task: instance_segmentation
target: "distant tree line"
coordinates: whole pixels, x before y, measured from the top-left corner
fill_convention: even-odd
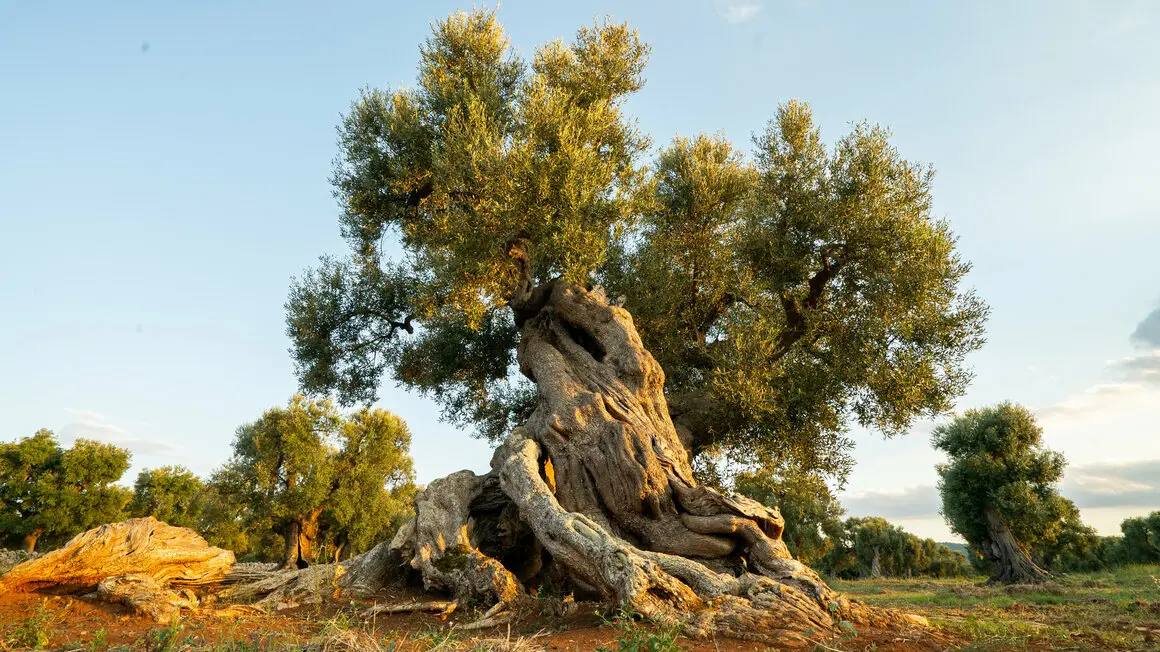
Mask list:
[[[205,480],[180,465],[141,470],[131,490],[117,484],[130,466],[130,452],[114,445],[81,439],[65,450],[48,429],[0,447],[0,545],[30,550],[56,547],[86,529],[131,517],[149,516],[200,532],[210,543],[233,550],[240,559],[278,562],[287,568],[352,556],[391,536],[410,515],[417,487],[410,453],[411,434],[402,420],[387,410],[364,408],[344,416],[330,401],[294,396],[285,407],[274,407],[236,430],[231,458]],[[880,517],[847,517],[822,472],[792,462],[733,474],[733,490],[780,510],[786,524],[783,539],[796,558],[825,574],[843,578],[930,576],[951,577],[977,573],[1026,579],[1056,572],[1088,572],[1132,563],[1160,563],[1160,511],[1122,521],[1122,536],[1102,536],[1081,521],[1077,507],[1055,490],[1065,464],[1062,456],[1041,447],[1041,432],[1030,412],[1014,404],[969,411],[934,432],[933,445],[948,453],[949,462],[939,467],[943,512],[953,530],[967,540],[966,554],[936,541],[914,535]]]
[[[965,554],[929,539],[922,539],[879,517],[847,518],[822,475],[797,466],[742,472],[734,476],[734,489],[766,505],[778,507],[786,523],[783,539],[796,558],[825,574],[845,578],[927,575],[941,578],[981,572],[997,582],[1035,581],[1056,573],[1096,571],[1121,565],[1160,563],[1160,511],[1122,521],[1121,536],[1102,536],[1082,522],[1077,506],[1057,492],[1066,464],[1062,455],[1042,447],[1042,431],[1029,410],[1009,402],[967,412],[934,431],[932,444],[948,454],[949,462],[938,467],[943,514],[953,531],[966,539]]]
[[[390,536],[409,515],[416,490],[410,448],[411,436],[405,422],[387,410],[365,408],[344,416],[330,401],[295,396],[286,407],[271,408],[257,420],[237,428],[230,460],[205,480],[180,465],[141,470],[131,490],[117,484],[130,466],[130,452],[114,445],[79,439],[66,450],[48,429],[11,443],[0,443],[0,544],[30,550],[57,547],[73,536],[95,526],[132,517],[152,516],[172,525],[188,527],[201,533],[210,543],[233,550],[240,559],[280,562],[284,566],[304,566],[321,559],[331,560],[357,553]]]
[[[735,490],[764,504],[778,507],[786,523],[783,538],[794,557],[824,574],[848,579],[861,578],[925,576],[953,577],[975,573],[965,555],[929,538],[923,539],[879,517],[852,517],[842,520],[844,511],[822,476],[797,469],[783,469],[778,472],[767,470],[737,474],[735,481]]]

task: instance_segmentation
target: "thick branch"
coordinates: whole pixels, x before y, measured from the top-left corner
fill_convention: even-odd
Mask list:
[[[786,319],[786,328],[779,334],[777,347],[772,357],[773,362],[779,360],[786,355],[799,340],[805,336],[808,331],[809,314],[821,306],[829,283],[844,266],[844,261],[840,259],[832,260],[828,252],[823,252],[823,268],[817,272],[809,279],[807,296],[799,303],[798,299],[787,294],[781,294],[781,301]]]

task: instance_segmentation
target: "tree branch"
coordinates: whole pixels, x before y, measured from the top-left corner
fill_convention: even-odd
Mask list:
[[[805,336],[808,330],[808,314],[816,310],[822,305],[829,282],[838,274],[845,264],[843,259],[837,258],[832,260],[828,249],[822,252],[822,269],[816,272],[807,282],[808,294],[799,304],[798,299],[783,293],[780,298],[786,317],[787,327],[778,335],[778,343],[772,358],[774,362],[784,357],[801,338]]]

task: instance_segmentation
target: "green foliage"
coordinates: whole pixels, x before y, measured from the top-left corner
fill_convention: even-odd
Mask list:
[[[182,527],[196,528],[200,521],[200,516],[204,505],[203,496],[205,485],[193,472],[182,466],[166,466],[155,469],[146,469],[140,472],[134,486],[134,497],[129,509],[132,516],[137,517],[152,516],[171,525]]]
[[[275,536],[271,531],[273,525],[266,517],[269,513],[267,506],[260,504],[248,485],[246,477],[238,467],[227,464],[213,473],[202,495],[198,528],[199,533],[212,545],[234,551],[239,560],[271,559],[286,546],[279,536],[276,542],[270,540]]]
[[[415,90],[365,91],[340,126],[341,155],[333,181],[343,206],[342,230],[355,254],[350,262],[325,261],[296,285],[287,304],[288,324],[303,389],[314,393],[336,390],[343,403],[373,400],[382,371],[392,368],[398,381],[430,393],[446,405],[448,417],[498,436],[527,403],[528,387],[506,380],[516,339],[511,316],[494,312],[507,303],[517,277],[506,246],[513,237],[525,238],[535,249],[534,278],[541,282],[557,276],[582,283],[604,261],[614,236],[636,212],[633,190],[642,184],[643,170],[634,161],[648,142],[620,110],[624,98],[639,88],[647,49],[626,25],[602,24],[580,30],[572,44],[554,42],[537,49],[531,63],[516,58],[492,11],[453,14],[439,23],[423,48]],[[404,264],[382,262],[380,249],[386,233],[398,236],[406,253]],[[411,334],[407,339],[392,337],[401,330]],[[416,331],[409,318],[423,322]]]
[[[340,543],[350,552],[366,550],[395,531],[410,517],[415,493],[413,463],[409,453],[412,436],[403,420],[388,411],[363,408],[342,423],[339,433],[341,446],[334,461],[336,472],[324,515],[328,524],[328,534],[333,542]]]
[[[1160,511],[1155,511],[1145,516],[1127,518],[1121,524],[1122,537],[1108,538],[1101,542],[1103,551],[1110,563],[1127,564],[1160,563]]]
[[[384,374],[441,402],[446,418],[496,440],[528,416],[537,395],[513,370],[518,331],[508,305],[518,287],[512,243],[527,244],[532,282],[601,283],[625,299],[646,344],[666,371],[674,406],[699,405],[691,432],[694,452],[739,457],[774,467],[790,461],[841,478],[850,465],[849,418],[888,434],[903,432],[915,416],[944,412],[970,381],[963,357],[981,344],[986,306],[960,284],[969,268],[958,256],[949,226],[930,212],[931,169],[903,160],[881,128],[861,124],[827,152],[805,103],[787,103],[757,142],[756,162],[749,162],[720,137],[679,138],[660,153],[651,174],[641,160],[649,142],[622,111],[626,97],[641,88],[647,48],[626,25],[603,23],[580,29],[572,43],[544,44],[528,62],[516,58],[492,12],[475,10],[440,20],[422,50],[415,89],[364,91],[340,126],[340,156],[332,179],[343,210],[341,228],[353,251],[349,260],[326,259],[295,282],[287,302],[287,329],[303,392],[336,393],[341,403],[372,402]],[[395,261],[385,259],[386,243],[397,239],[403,254]]]
[[[756,164],[748,164],[719,137],[678,138],[661,153],[656,166],[654,207],[644,214],[621,262],[608,271],[607,285],[625,297],[646,345],[664,367],[670,395],[705,394],[712,401],[700,432],[694,431],[694,447],[716,449],[769,466],[789,460],[843,478],[851,462],[845,425],[851,420],[889,435],[904,432],[916,416],[937,414],[949,409],[970,379],[963,356],[981,345],[986,306],[972,294],[958,289],[970,266],[959,259],[948,223],[931,215],[931,168],[906,161],[890,143],[887,130],[862,123],[827,152],[808,105],[794,100],[782,106],[764,133],[755,138]]]
[[[4,649],[42,649],[48,646],[53,634],[51,629],[58,620],[58,615],[48,610],[46,602],[41,601],[36,612],[16,621],[10,632],[1,642]]]
[[[618,631],[618,637],[608,645],[602,645],[596,649],[601,652],[676,652],[682,649],[677,642],[680,637],[681,624],[677,623],[661,628],[649,628],[639,622],[637,614],[627,610],[622,610],[611,620],[602,615],[598,614],[605,625],[616,627]]]
[[[938,466],[942,511],[952,529],[976,549],[989,544],[991,536],[986,515],[986,510],[994,510],[1004,519],[1018,543],[1030,549],[1054,544],[1060,536],[1068,519],[1075,520],[1071,531],[1077,535],[1078,513],[1073,503],[1058,494],[1057,487],[1066,463],[1062,455],[1042,447],[1042,432],[1030,410],[1010,403],[1003,403],[994,407],[970,410],[947,424],[937,427],[932,436],[933,446],[947,453],[950,462]]]
[[[287,544],[286,526],[319,527],[318,542],[342,547],[347,552],[360,552],[392,532],[408,517],[415,490],[413,464],[409,454],[410,434],[404,422],[387,410],[364,408],[345,418],[329,400],[318,401],[295,395],[286,407],[267,410],[260,419],[237,429],[232,459],[214,474],[207,491],[202,528],[211,542],[264,559],[274,559]]]
[[[865,578],[874,575],[877,558],[877,572],[884,577],[928,576],[937,578],[954,577],[970,574],[970,568],[964,555],[930,539],[923,539],[879,517],[852,517],[843,522],[832,537],[830,551],[815,564],[824,573],[843,578]]]
[[[27,542],[34,545],[39,540],[56,544],[96,525],[119,521],[132,493],[115,484],[129,467],[129,451],[109,444],[79,438],[70,449],[62,449],[51,431],[42,429],[33,435],[13,443],[0,443],[0,531],[15,543]]]
[[[795,559],[809,565],[825,556],[832,546],[832,540],[842,535],[841,515],[845,512],[820,474],[793,468],[775,471],[767,469],[744,472],[733,478],[736,491],[765,505],[778,508],[785,521],[785,526],[782,537]]]
[[[1102,546],[1102,539],[1095,529],[1082,523],[1078,510],[1069,500],[1067,510],[1058,533],[1053,538],[1038,545],[1033,551],[1033,557],[1045,568],[1052,571],[1071,572],[1084,572],[1100,570],[1107,565],[1106,551]]]

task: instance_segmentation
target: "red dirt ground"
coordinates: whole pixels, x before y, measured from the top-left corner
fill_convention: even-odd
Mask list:
[[[420,613],[376,617],[373,622],[363,623],[350,616],[340,615],[361,609],[363,604],[348,604],[344,610],[330,604],[324,609],[308,607],[272,615],[217,616],[207,609],[184,616],[177,638],[189,647],[178,645],[176,650],[243,641],[248,648],[274,649],[304,645],[327,631],[327,622],[351,622],[351,627],[373,633],[381,646],[395,640],[394,650],[424,650],[436,644],[450,623],[474,621],[478,614],[455,613],[442,620],[438,614]],[[39,619],[43,624],[38,627],[49,634],[47,648],[65,650],[94,649],[93,641],[102,637],[107,647],[127,646],[142,650],[159,649],[165,627],[130,613],[126,607],[70,596],[59,596],[34,593],[12,593],[0,595],[0,649],[19,649],[12,638],[18,627]],[[541,613],[547,610],[531,600],[511,625],[510,638],[529,637],[543,650],[593,650],[604,645],[614,650],[619,629],[604,623],[594,612],[595,605],[579,604],[571,615],[561,616]],[[869,650],[907,652],[956,649],[960,645],[938,633],[915,631],[905,632],[863,631],[848,639],[817,639],[817,650]],[[706,640],[679,640],[682,649],[700,652],[729,652],[776,649],[766,645],[730,639]],[[507,627],[458,634],[459,641],[469,641],[471,637],[495,640],[510,636]],[[379,601],[408,601],[420,596],[412,595],[383,596]]]

